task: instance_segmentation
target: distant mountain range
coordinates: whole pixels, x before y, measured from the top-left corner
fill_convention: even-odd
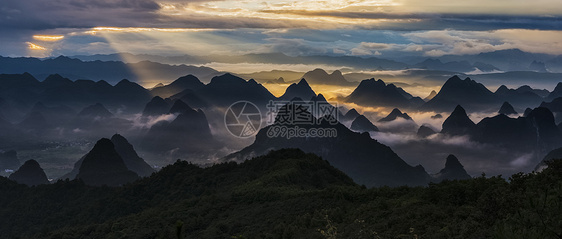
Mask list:
[[[473,55],[448,55],[432,58],[424,58],[418,57],[395,59],[384,59],[376,57],[370,57],[366,58],[353,56],[289,56],[279,53],[250,54],[235,56],[218,55],[200,56],[191,56],[187,55],[177,56],[138,55],[124,53],[104,55],[76,56],[70,57],[88,61],[100,60],[105,61],[121,61],[126,60],[132,62],[149,61],[170,64],[205,64],[213,62],[224,63],[258,63],[281,64],[322,64],[326,65],[350,67],[360,70],[398,70],[410,68],[423,68],[431,70],[443,70],[455,72],[468,72],[479,70],[483,72],[504,71],[540,71],[544,69],[551,72],[562,72],[562,56],[524,52],[518,49],[507,49]]]
[[[251,101],[266,113],[268,103],[273,100],[290,100],[299,98],[303,101],[326,102],[325,96],[314,91],[306,78],[288,86],[284,95],[278,98],[261,84],[251,79],[247,80],[230,73],[214,76],[207,85],[193,75],[174,77],[175,81],[148,89],[128,80],[122,80],[113,85],[105,81],[78,80],[74,81],[57,74],[49,75],[41,82],[28,72],[23,74],[0,74],[0,113],[2,117],[0,128],[6,129],[0,142],[18,140],[67,139],[71,137],[96,138],[120,132],[135,131],[132,142],[138,143],[141,149],[170,156],[174,152],[213,152],[224,149],[224,142],[215,136],[223,126],[224,118],[220,111],[241,100]],[[442,133],[453,135],[467,134],[475,141],[520,149],[527,148],[545,153],[558,146],[557,141],[560,137],[552,111],[557,112],[557,96],[562,95],[562,85],[551,92],[524,86],[514,89],[502,86],[494,93],[482,84],[469,78],[461,79],[458,75],[449,78],[434,97],[425,101],[408,93],[402,88],[374,78],[363,80],[352,93],[338,99],[355,104],[363,113],[362,106],[375,107],[400,108],[411,114],[420,111],[450,112],[457,107],[444,123]],[[384,145],[371,138],[368,134],[362,134],[351,131],[347,126],[358,132],[373,132],[384,128],[384,123],[376,125],[353,109],[344,114],[336,112],[344,124],[337,124],[338,137],[317,139],[269,139],[261,131],[253,144],[238,154],[237,158],[263,153],[273,148],[286,147],[297,147],[324,157],[355,179],[367,185],[418,185],[428,182],[430,176],[422,168],[409,166]],[[387,172],[403,172],[406,178],[398,178],[385,172],[375,176],[352,166],[346,166],[343,160],[349,152],[333,145],[344,145],[358,152],[353,154],[364,168],[375,168],[388,163],[390,167]],[[530,107],[525,117],[515,119],[502,115],[486,118],[477,124],[471,121],[466,112],[478,112],[483,111],[496,112],[506,102],[518,113]],[[307,75],[311,80],[317,74],[324,78],[333,79],[334,84],[345,84],[345,79],[338,70],[330,74],[318,68]],[[414,133],[419,130],[421,138],[431,136],[433,131],[415,125]],[[392,112],[389,119],[410,117],[397,110]],[[555,99],[543,108],[536,108],[542,102],[551,98]],[[380,161],[372,162],[367,155],[381,155]],[[322,114],[312,116],[328,120]],[[134,172],[141,176],[149,173]],[[326,149],[323,145],[332,145]]]
[[[126,63],[119,61],[102,61],[98,60],[90,61],[83,61],[79,59],[62,56],[55,58],[48,59],[26,58],[22,57],[18,58],[4,57],[0,56],[0,73],[7,74],[21,74],[25,72],[29,72],[39,78],[43,78],[53,74],[60,74],[73,80],[84,79],[98,81],[103,80],[113,84],[125,79],[139,82],[143,77],[150,76],[151,80],[159,80],[166,81],[190,74],[196,75],[202,79],[207,80],[219,74],[219,72],[209,67],[202,67],[182,65],[171,65],[148,61],[143,61],[132,63]]]
[[[499,114],[493,117],[486,117],[476,124],[469,118],[465,110],[459,104],[444,122],[441,133],[449,135],[467,135],[473,140],[479,142],[503,147],[509,149],[524,150],[530,152],[535,152],[535,157],[541,157],[554,149],[562,146],[562,132],[556,125],[553,113],[548,109],[543,107],[539,107],[532,110],[524,117],[511,118],[504,114]]]
[[[291,100],[296,97],[303,99],[311,99],[316,96],[316,94],[312,89],[305,78],[298,82],[299,83],[294,83],[289,86],[281,97],[278,98],[281,100]]]
[[[404,91],[403,89],[392,84],[387,84],[383,81],[372,78],[367,80],[363,80],[359,85],[349,96],[345,97],[344,101],[350,103],[354,103],[365,106],[380,107],[390,107],[409,108],[407,109],[415,108],[425,103],[420,97],[414,97],[410,94]]]
[[[495,92],[488,90],[484,85],[469,78],[462,79],[455,75],[447,80],[438,93],[419,108],[424,111],[430,111],[445,112],[452,109],[457,105],[461,105],[471,111],[494,111],[502,105],[502,102],[507,102],[518,108],[523,109],[530,107],[537,107],[543,99],[539,94],[544,95],[544,90],[537,90],[525,85],[515,89],[509,89],[503,85]]]

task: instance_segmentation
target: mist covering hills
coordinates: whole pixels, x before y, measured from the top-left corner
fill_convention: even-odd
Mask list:
[[[153,88],[145,88],[133,82],[124,79],[113,85],[103,81],[71,80],[57,74],[51,75],[40,81],[29,73],[0,75],[0,96],[6,136],[13,136],[4,148],[8,150],[19,148],[19,144],[32,137],[37,143],[47,139],[66,140],[85,138],[93,142],[104,136],[120,133],[129,135],[130,141],[151,158],[167,158],[159,164],[168,164],[181,157],[197,159],[216,160],[252,144],[251,139],[239,141],[230,136],[224,124],[224,110],[236,101],[247,100],[258,106],[264,120],[268,117],[268,104],[275,100],[287,101],[299,99],[304,103],[329,102],[324,96],[314,91],[306,77],[288,86],[283,95],[276,97],[263,85],[251,79],[247,80],[229,73],[213,77],[207,85],[193,75],[182,76],[168,84],[162,84]],[[462,79],[458,76],[453,76],[446,80],[440,90],[432,97],[425,100],[414,96],[402,88],[373,78],[364,80],[347,96],[337,99],[363,107],[383,107],[395,109],[387,115],[360,114],[354,108],[348,111],[330,106],[341,123],[343,132],[349,128],[361,132],[369,132],[369,138],[382,139],[383,145],[390,136],[405,133],[433,141],[445,137],[469,136],[469,140],[485,145],[496,146],[508,150],[513,149],[512,154],[526,150],[534,156],[525,163],[527,169],[536,164],[551,150],[558,146],[557,116],[556,97],[550,104],[549,99],[557,96],[557,89],[552,92],[532,88],[525,85],[512,90],[503,85],[493,92],[480,83],[469,78]],[[530,114],[536,106],[544,107],[529,118],[520,118],[509,109],[512,117],[490,115],[482,118],[480,122],[472,122],[467,112],[497,112],[503,102],[509,102],[515,112],[521,112],[530,107],[526,115]],[[420,127],[429,122],[417,122],[416,116],[425,112],[438,112],[449,116],[442,119],[431,117],[430,127]],[[265,153],[269,148],[279,148],[284,142],[272,141],[271,146],[264,147],[257,155]],[[307,147],[296,139],[290,139],[287,147]],[[340,140],[357,146],[359,139],[352,138]],[[436,172],[438,165],[436,161],[430,166],[432,172]],[[538,136],[532,132],[537,129],[544,133]],[[317,69],[309,74],[319,74],[324,71]],[[312,111],[314,118],[324,117]],[[322,155],[322,149],[310,149]],[[464,113],[454,108],[461,105]],[[343,77],[340,73],[336,72],[332,76]],[[392,141],[390,146],[395,147],[397,141]],[[73,159],[69,158],[69,168],[73,163]],[[405,109],[408,113],[401,112],[398,108]],[[422,166],[424,160],[416,159]],[[455,150],[461,157],[466,155]],[[318,141],[318,146],[326,143]],[[373,186],[379,183],[368,182]],[[468,170],[475,170],[469,165]]]
[[[184,75],[169,83],[146,88],[132,80],[122,79],[115,83],[87,80],[71,80],[59,74],[51,74],[40,80],[30,73],[0,75],[0,127],[5,127],[2,150],[19,149],[21,144],[31,138],[36,143],[51,139],[62,141],[85,138],[93,142],[104,136],[119,133],[129,135],[129,140],[144,154],[154,157],[168,158],[161,165],[170,164],[176,157],[198,158],[213,161],[249,146],[256,148],[247,155],[261,155],[274,148],[295,147],[327,157],[354,158],[345,153],[330,153],[323,148],[330,144],[338,145],[330,149],[338,151],[343,143],[355,147],[368,139],[380,140],[398,148],[397,141],[388,141],[387,137],[409,134],[420,138],[409,142],[434,143],[444,137],[466,137],[475,143],[498,147],[515,152],[528,151],[533,155],[525,164],[528,169],[551,150],[559,147],[558,111],[558,86],[551,92],[524,85],[511,89],[503,84],[493,92],[483,84],[470,78],[454,75],[446,79],[440,89],[424,99],[413,95],[400,86],[413,87],[400,83],[388,83],[381,79],[364,79],[355,86],[341,71],[326,72],[320,68],[302,74],[301,79],[288,85],[284,93],[277,97],[263,85],[252,79],[247,80],[229,73],[214,76],[206,83],[193,74]],[[309,138],[301,143],[299,139],[271,140],[259,132],[256,139],[234,140],[224,125],[223,111],[236,101],[247,100],[257,105],[264,120],[268,115],[268,105],[272,100],[290,101],[296,99],[307,104],[321,102],[327,104],[332,100],[356,105],[362,112],[330,106],[341,125],[335,126],[342,139],[321,139],[313,145]],[[33,61],[30,69],[40,70],[41,65],[72,64],[94,70],[97,64],[135,64],[118,62],[84,61],[62,57],[42,60],[3,57],[4,62]],[[340,85],[355,88],[349,94],[329,100],[314,89],[316,85]],[[371,179],[353,176],[354,169],[344,169],[355,163],[336,163],[338,168],[369,185],[393,185],[393,180]],[[422,64],[427,70],[447,70],[442,60],[427,61]],[[386,116],[367,111],[361,107],[395,108]],[[430,121],[417,119],[424,112],[446,114],[445,118],[431,117]],[[397,184],[427,181],[430,173],[422,169],[425,174]],[[488,111],[487,115],[473,122],[469,114]],[[144,169],[136,169],[138,175],[145,176],[150,174],[151,167],[145,164]],[[499,69],[481,62],[471,63],[495,71]],[[324,115],[312,112],[314,119],[325,119]],[[436,173],[438,165],[434,163],[430,166],[432,173]],[[350,130],[368,133],[356,136]],[[486,78],[486,75],[475,75],[475,79]],[[216,70],[207,75],[220,74]],[[69,159],[71,168],[75,160]],[[492,115],[500,109],[500,115]],[[415,160],[423,165],[423,159]],[[519,116],[526,109],[525,116]],[[475,170],[470,164],[468,170]]]
[[[61,238],[88,234],[92,237],[142,235],[154,238],[187,235],[194,237],[268,237],[267,230],[289,237],[321,238],[318,229],[337,224],[339,236],[355,238],[376,232],[395,238],[414,226],[416,235],[443,237],[460,234],[466,237],[488,237],[513,225],[546,227],[531,216],[534,207],[525,203],[537,198],[537,191],[557,188],[547,183],[560,177],[558,160],[562,146],[562,84],[555,56],[507,50],[460,58],[451,56],[408,62],[376,58],[310,56],[294,57],[278,54],[255,54],[251,57],[269,57],[269,63],[282,64],[306,63],[348,66],[354,68],[328,71],[318,68],[305,72],[275,71],[243,74],[225,73],[203,66],[167,65],[176,62],[253,62],[246,56],[211,56],[197,59],[188,57],[129,56],[139,62],[119,62],[116,55],[68,57],[45,59],[0,57],[0,195],[0,204],[7,205],[0,214],[0,237]],[[141,84],[140,80],[155,74],[159,84]],[[546,83],[555,86],[552,91],[536,86]],[[519,58],[507,63],[499,59],[506,56]],[[524,213],[513,214],[509,208],[520,208]],[[237,133],[255,130],[248,138]],[[369,221],[374,214],[385,222]],[[375,68],[377,73],[353,71]],[[557,219],[560,215],[548,214],[543,216]],[[504,195],[513,195],[512,200],[505,201]],[[424,89],[422,99],[416,89]],[[258,121],[258,128],[247,124]],[[532,224],[519,225],[521,220]]]

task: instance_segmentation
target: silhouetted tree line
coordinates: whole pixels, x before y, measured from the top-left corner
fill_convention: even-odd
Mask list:
[[[59,181],[53,184],[30,187],[18,184],[0,177],[0,238],[7,238],[397,238],[562,238],[562,161],[556,160],[549,163],[549,167],[540,173],[516,174],[506,180],[500,177],[480,177],[459,181],[446,181],[425,187],[367,188],[356,184],[348,177],[317,156],[294,149],[283,149],[239,164],[225,163],[203,168],[184,161],[179,161],[148,177],[121,187],[93,187],[84,185],[81,181]]]

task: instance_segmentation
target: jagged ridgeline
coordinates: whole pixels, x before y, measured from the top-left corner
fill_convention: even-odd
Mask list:
[[[561,214],[557,212],[562,178],[562,161],[553,161],[542,173],[514,175],[510,181],[497,177],[447,181],[425,187],[408,187],[367,189],[356,184],[347,176],[319,157],[296,149],[283,149],[240,163],[224,163],[205,168],[183,161],[179,161],[148,177],[119,188],[86,186],[82,181],[59,181],[55,184],[29,188],[0,177],[0,204],[5,206],[0,212],[0,238],[109,238],[120,237],[143,238],[181,238],[229,238],[234,236],[244,238],[284,237],[291,238],[325,238],[327,229],[343,238],[368,238],[375,235],[381,238],[395,238],[407,235],[422,238],[487,238],[499,235],[504,239],[519,234],[529,238],[555,238],[560,231]],[[453,174],[460,178],[467,178],[465,173],[455,156],[449,156],[445,167],[436,177]]]
[[[259,131],[253,144],[241,150],[226,157],[226,160],[242,161],[249,158],[253,155],[261,155],[272,149],[293,148],[299,148],[306,152],[317,154],[348,175],[358,183],[371,187],[378,186],[426,185],[430,181],[430,177],[422,166],[410,166],[388,147],[371,138],[369,134],[354,132],[339,122],[331,123],[330,116],[324,116],[317,120],[318,124],[302,124],[280,122],[278,115],[274,124],[264,128]],[[331,137],[303,137],[289,138],[281,135],[277,137],[271,137],[267,132],[273,127],[298,127],[306,129],[313,128],[336,130],[336,134]],[[300,105],[297,100],[281,107],[280,112],[291,112],[301,118],[307,118],[310,113]]]

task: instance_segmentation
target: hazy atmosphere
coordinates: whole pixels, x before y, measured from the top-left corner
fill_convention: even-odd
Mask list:
[[[0,238],[561,238],[560,210],[562,173],[562,7],[560,0],[430,1],[398,0],[254,1],[109,0],[0,0],[0,205]]]

